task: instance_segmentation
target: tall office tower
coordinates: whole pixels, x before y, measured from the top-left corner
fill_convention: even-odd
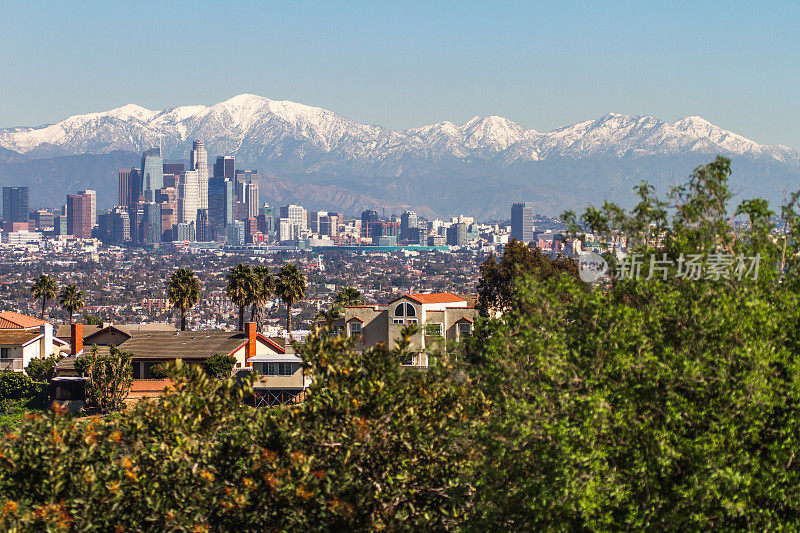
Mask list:
[[[326,211],[308,211],[308,226],[310,231],[315,234],[320,233],[319,225],[320,219],[328,214]]]
[[[155,191],[163,187],[163,160],[161,157],[159,148],[153,148],[143,152],[141,165],[142,179],[142,194],[148,202],[153,202],[155,197]]]
[[[214,177],[209,180],[209,225],[216,228],[222,228],[226,226],[235,219],[235,187],[234,180],[221,177]]]
[[[234,157],[230,156],[218,156],[213,168],[213,177],[235,179],[235,168]]]
[[[290,205],[282,206],[280,209],[280,217],[289,220],[291,224],[296,225],[300,231],[304,231],[308,229],[306,209],[301,206],[292,204]]]
[[[143,188],[142,173],[141,169],[131,169],[130,182],[129,181],[130,189],[129,196],[131,202],[127,205],[131,208],[137,204],[140,198],[143,198],[144,189]]]
[[[166,174],[175,175],[179,175],[185,171],[185,163],[164,163],[162,167],[163,174],[168,175]]]
[[[91,238],[92,234],[91,213],[91,196],[87,194],[67,195],[67,233],[76,237],[86,239]]]
[[[84,195],[89,195],[91,199],[91,213],[92,227],[97,226],[96,196],[96,190],[83,190],[78,192],[78,194]]]
[[[416,212],[410,211],[406,211],[402,213],[400,220],[400,238],[402,241],[406,241],[410,240],[411,229],[414,229],[418,227],[418,216]]]
[[[186,222],[182,223],[178,223],[173,229],[173,241],[195,241],[195,227],[194,222]]]
[[[467,234],[468,224],[461,222],[450,225],[446,232],[447,242],[448,245],[457,246],[464,246],[468,243]]]
[[[130,241],[130,220],[126,207],[118,206],[112,209],[109,213],[100,216],[100,225],[108,242],[114,244],[120,244]]]
[[[133,203],[131,195],[132,195],[132,181],[137,173],[136,169],[118,169],[118,200],[117,205],[122,206],[128,206]]]
[[[182,173],[178,191],[178,203],[179,223],[186,223],[195,222],[196,218],[197,209],[200,209],[198,171],[194,170],[189,170]]]
[[[373,225],[379,221],[379,216],[377,212],[372,210],[364,210],[361,215],[361,236],[367,238],[372,237],[371,233],[371,229]]]
[[[280,241],[289,241],[298,239],[300,236],[300,226],[295,222],[287,218],[281,217],[278,222],[278,237]]]
[[[518,202],[512,204],[511,211],[511,238],[526,243],[533,241],[534,224],[533,226],[534,212],[534,208],[532,203],[528,202]]]
[[[204,142],[196,140],[193,144],[193,149],[190,153],[190,170],[197,171],[198,194],[199,204],[197,209],[208,209],[208,189],[209,185],[208,164],[208,158],[207,153],[204,147]]]
[[[265,204],[259,209],[258,224],[259,231],[265,235],[269,236],[275,234],[275,208],[271,207],[267,204]]]
[[[250,182],[247,187],[247,218],[253,218],[258,215],[259,199],[259,191],[257,182]]]
[[[141,242],[144,244],[155,244],[161,242],[162,236],[162,220],[161,205],[153,202],[143,204],[144,211],[142,219],[140,232],[141,236]]]
[[[29,187],[3,187],[3,223],[23,222],[27,223],[29,216]]]
[[[198,209],[197,211],[195,227],[195,237],[198,242],[207,242],[211,239],[208,239],[208,209]]]
[[[328,213],[319,219],[319,233],[323,236],[330,236],[334,241],[338,241],[339,235],[339,221],[342,219],[341,214],[335,213]]]
[[[32,216],[35,223],[35,229],[39,231],[49,231],[53,229],[54,217],[53,213],[50,210],[42,209],[34,212]]]
[[[227,237],[227,241],[229,245],[241,245],[245,244],[245,223],[242,221],[236,220],[229,224],[226,229]]]

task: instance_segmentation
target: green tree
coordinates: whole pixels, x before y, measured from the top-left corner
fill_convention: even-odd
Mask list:
[[[57,294],[57,285],[55,279],[45,274],[41,274],[35,278],[33,285],[31,287],[31,292],[35,298],[40,298],[42,301],[41,313],[40,318],[44,320],[45,313],[48,299],[49,300],[56,298]]]
[[[84,371],[88,378],[87,389],[87,397],[100,413],[108,413],[121,409],[129,393],[132,382],[131,354],[122,350],[115,346],[110,346],[108,355],[101,355],[97,346],[95,344],[88,355],[84,356]]]
[[[230,355],[223,355],[215,353],[204,361],[203,365],[206,371],[209,375],[219,379],[229,378],[236,363],[236,358]]]
[[[334,297],[334,305],[340,307],[362,305],[366,303],[360,291],[354,287],[346,287],[337,293]]]
[[[586,286],[579,278],[576,260],[565,257],[552,259],[538,248],[531,248],[523,242],[512,239],[506,246],[501,262],[499,264],[492,253],[481,266],[479,282],[477,288],[477,306],[482,316],[489,316],[492,311],[506,311],[518,301],[517,282],[527,276],[534,276],[541,281],[565,274],[581,286]]]
[[[83,291],[77,289],[76,285],[67,285],[60,290],[59,297],[59,301],[61,305],[67,312],[71,324],[75,313],[84,307],[83,295]]]
[[[54,377],[55,377],[55,368],[57,364],[62,358],[53,356],[52,355],[46,358],[33,358],[29,363],[25,370],[28,376],[35,381],[43,382],[48,381]]]
[[[275,290],[275,280],[267,266],[259,265],[252,269],[254,280],[251,314],[251,318],[256,324],[258,331],[262,331],[266,304],[272,296]]]
[[[226,291],[228,296],[239,309],[238,330],[243,332],[244,328],[245,307],[255,302],[256,284],[255,276],[250,266],[240,263],[231,269],[226,276],[227,283],[227,287]]]
[[[286,325],[287,331],[291,336],[291,316],[292,306],[304,297],[306,292],[306,280],[305,275],[295,264],[287,264],[282,267],[277,276],[276,293],[286,306]]]
[[[171,305],[179,310],[181,331],[186,330],[186,312],[198,303],[200,290],[200,283],[196,275],[189,268],[177,268],[170,276],[167,286],[167,294]]]

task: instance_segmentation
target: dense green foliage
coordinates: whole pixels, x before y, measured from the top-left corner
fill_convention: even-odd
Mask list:
[[[307,289],[305,274],[294,264],[286,264],[280,270],[277,275],[277,280],[275,289],[275,293],[282,301],[286,307],[286,329],[291,335],[291,317],[292,306],[304,297]]]
[[[230,355],[213,354],[213,355],[202,362],[205,370],[210,376],[220,379],[229,377],[236,363],[236,358]]]
[[[55,279],[45,274],[41,274],[36,277],[30,289],[33,296],[42,300],[41,314],[40,318],[44,320],[45,313],[48,299],[49,300],[56,298],[57,292],[57,285]]]
[[[89,378],[86,388],[87,399],[92,406],[102,413],[107,413],[121,409],[128,394],[132,382],[131,359],[131,354],[111,345],[108,354],[100,354],[97,346],[93,346],[89,354],[82,358],[83,363],[80,372]]]
[[[245,307],[254,303],[254,296],[256,292],[256,279],[253,273],[253,269],[248,265],[242,264],[238,264],[230,270],[226,277],[227,282],[226,293],[233,303],[238,306],[239,314],[238,327],[239,331],[243,331],[244,327]]]
[[[660,201],[648,185],[640,186],[640,203],[630,213],[612,204],[587,210],[580,220],[607,244],[626,238],[631,252],[667,254],[760,254],[763,268],[757,277],[617,279],[592,289],[577,281],[570,268],[553,273],[547,262],[517,268],[509,258],[509,300],[501,317],[478,320],[473,334],[451,352],[430,356],[431,367],[424,371],[401,368],[396,362],[408,355],[408,336],[396,347],[379,346],[362,354],[354,350],[354,340],[318,329],[297,349],[314,381],[303,404],[255,410],[242,404],[251,389],[247,378],[212,379],[196,366],[175,368],[176,387],[158,401],[143,401],[115,417],[75,419],[54,412],[25,421],[0,442],[0,528],[99,530],[377,530],[797,530],[800,501],[800,306],[798,241],[800,226],[793,195],[784,207],[780,233],[773,234],[769,206],[757,199],[729,207],[728,163],[722,159],[697,170],[686,185],[672,191],[668,201]],[[737,234],[730,229],[730,218],[735,213],[748,224]],[[574,232],[584,231],[573,214]]]
[[[62,288],[59,294],[59,304],[67,311],[69,318],[71,324],[74,313],[82,309],[84,305],[83,296],[83,291],[79,290],[75,285],[69,285]]]
[[[193,307],[199,299],[200,289],[200,283],[196,275],[189,268],[178,268],[171,274],[167,284],[167,294],[170,304],[180,312],[180,327],[183,332],[186,328],[186,312]]]
[[[35,358],[31,360],[25,370],[28,376],[30,376],[32,380],[41,382],[48,381],[55,376],[55,366],[62,358],[60,357],[50,356],[46,358]]]
[[[20,372],[4,371],[0,373],[0,398],[5,399],[18,399],[31,396],[35,387],[34,380],[30,377]]]

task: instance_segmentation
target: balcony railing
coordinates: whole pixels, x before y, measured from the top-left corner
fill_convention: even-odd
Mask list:
[[[22,358],[0,358],[0,371],[16,371],[23,372],[23,362]]]

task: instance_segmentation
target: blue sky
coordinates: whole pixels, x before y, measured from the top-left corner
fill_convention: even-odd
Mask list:
[[[800,69],[799,2],[470,2],[201,2],[30,2],[4,1],[0,26],[0,127],[54,122],[72,114],[103,110],[133,102],[152,109],[191,104],[212,104],[244,92],[325,107],[364,123],[404,128],[445,120],[462,123],[475,115],[499,114],[541,132],[611,112],[652,115],[669,120],[695,114],[762,143],[800,147]]]

